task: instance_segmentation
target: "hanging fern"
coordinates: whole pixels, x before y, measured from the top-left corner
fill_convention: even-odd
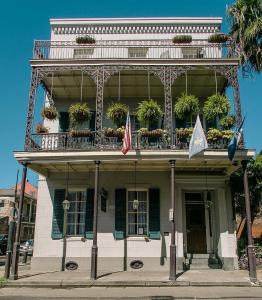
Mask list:
[[[69,113],[70,123],[74,126],[78,124],[81,124],[90,119],[92,114],[89,109],[87,105],[87,103],[74,103],[76,104],[72,104],[69,108]]]
[[[125,104],[119,102],[115,102],[111,104],[108,109],[106,115],[107,118],[112,120],[116,125],[118,128],[124,125],[125,125],[125,123],[128,111],[128,106]]]
[[[53,121],[57,119],[58,117],[58,113],[55,106],[48,106],[44,107],[41,113],[42,117],[46,118]]]
[[[207,120],[213,120],[217,117],[220,117],[224,115],[226,116],[230,109],[230,105],[229,100],[226,96],[218,94],[215,94],[207,98],[207,100],[204,105],[203,110],[204,116],[205,116]]]
[[[226,129],[231,129],[235,123],[236,121],[235,116],[231,115],[233,116],[227,116],[223,117],[220,121],[220,125],[221,125],[223,129],[228,130]]]
[[[184,119],[188,114],[192,119],[192,115],[197,114],[199,111],[199,101],[197,97],[193,95],[188,95],[184,93],[182,93],[181,97],[178,98],[174,108],[175,113],[178,119]]]
[[[153,123],[157,122],[163,116],[163,112],[161,109],[160,105],[155,101],[151,99],[149,100],[145,100],[139,103],[139,105],[137,111],[137,117],[139,121],[149,126]]]

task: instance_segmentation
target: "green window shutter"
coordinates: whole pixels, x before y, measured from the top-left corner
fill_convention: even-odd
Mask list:
[[[149,189],[149,238],[152,239],[160,239],[160,190],[158,189]]]
[[[60,132],[68,132],[69,128],[69,116],[68,112],[59,112],[59,126]]]
[[[96,125],[96,111],[91,111],[92,114],[90,120],[89,124],[89,128],[91,131],[95,131]]]
[[[63,215],[64,213],[62,203],[64,201],[65,197],[65,189],[56,189],[54,193],[53,207],[53,211],[52,230],[52,236],[51,234],[52,239],[61,239],[63,236]]]
[[[115,227],[114,236],[116,240],[124,239],[126,234],[126,189],[116,189],[115,192]]]
[[[93,223],[94,205],[94,189],[87,189],[86,196],[86,206],[85,225],[85,237],[88,239],[93,239]]]

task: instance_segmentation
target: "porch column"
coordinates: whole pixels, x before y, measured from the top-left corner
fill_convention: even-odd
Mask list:
[[[244,174],[244,178],[243,179],[244,183],[245,201],[246,216],[247,224],[248,247],[247,249],[248,251],[248,255],[249,273],[250,281],[252,282],[256,282],[257,280],[256,264],[255,251],[254,242],[252,236],[252,228],[251,213],[250,204],[249,191],[249,187],[247,173],[247,165],[248,161],[242,161],[242,166]]]
[[[173,113],[172,115],[173,110],[172,105],[172,88],[171,71],[169,68],[165,68],[164,79],[164,87],[165,107],[165,112],[164,127],[167,131],[170,137],[171,145],[173,145],[173,124],[172,119]]]
[[[97,278],[97,256],[98,252],[97,241],[97,234],[98,208],[98,203],[99,183],[99,169],[100,161],[95,161],[95,182],[94,201],[94,206],[93,225],[93,242],[91,254],[91,279],[94,280]]]
[[[25,143],[24,147],[25,151],[29,151],[31,147],[31,137],[33,121],[34,111],[36,95],[37,88],[39,79],[38,78],[38,70],[35,68],[33,68],[32,71],[30,88],[29,95],[28,111],[27,115],[26,128]]]
[[[104,70],[99,68],[97,71],[96,82],[96,89],[97,87],[96,94],[96,137],[95,139],[96,145],[101,145],[102,137],[102,130],[103,110],[103,101],[104,81]]]
[[[17,220],[17,224],[16,228],[14,245],[13,246],[12,265],[10,277],[10,279],[14,280],[18,279],[18,267],[19,257],[20,239],[21,229],[22,217],[24,198],[25,189],[26,181],[27,169],[27,165],[25,162],[23,165],[23,171],[21,188],[20,193],[19,204]]]
[[[171,224],[171,235],[170,254],[170,266],[169,279],[172,280],[176,280],[176,251],[175,238],[176,226],[175,213],[176,209],[175,204],[175,160],[171,160],[173,161],[170,161],[171,171],[171,208],[169,213],[169,217]]]

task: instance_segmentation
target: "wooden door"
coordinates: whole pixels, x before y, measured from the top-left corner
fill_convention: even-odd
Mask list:
[[[207,253],[206,238],[205,213],[205,209],[204,204],[196,203],[198,204],[186,204],[186,216],[187,248],[187,252],[190,253]]]

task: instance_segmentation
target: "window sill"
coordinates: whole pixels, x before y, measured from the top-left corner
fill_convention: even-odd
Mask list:
[[[86,238],[82,236],[70,236],[68,237],[67,238],[67,242],[71,242],[80,241],[85,242],[86,240]]]
[[[146,236],[130,236],[125,239],[128,241],[145,241],[147,242],[151,240]]]

